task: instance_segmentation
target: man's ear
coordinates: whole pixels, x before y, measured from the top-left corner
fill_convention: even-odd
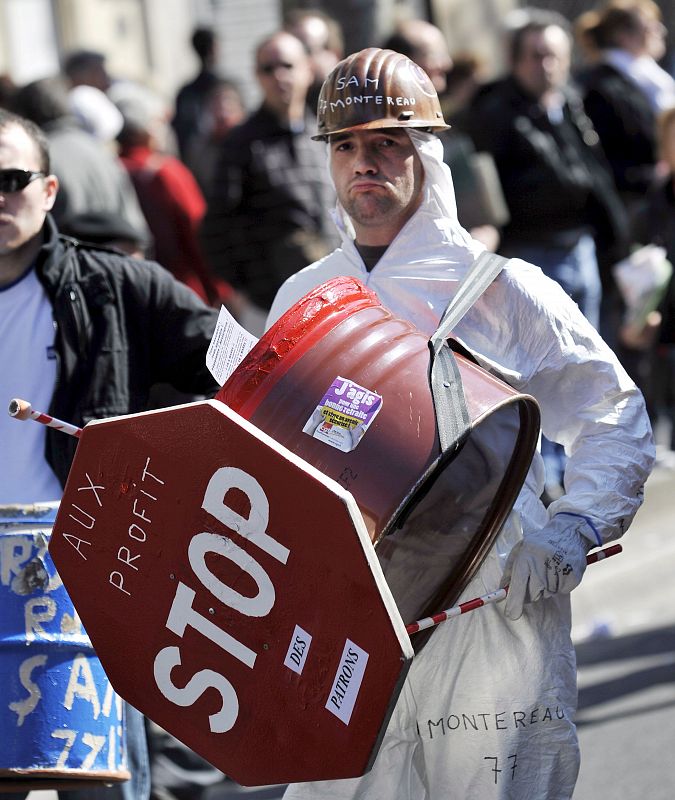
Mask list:
[[[49,211],[53,208],[59,188],[59,183],[58,178],[53,173],[45,177],[45,197],[44,210]]]

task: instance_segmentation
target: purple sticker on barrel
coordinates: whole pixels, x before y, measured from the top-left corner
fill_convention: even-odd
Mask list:
[[[382,408],[383,398],[376,393],[348,379],[338,376],[331,384],[316,407],[312,415],[303,428],[304,432],[323,442],[344,452],[349,452],[355,449]]]

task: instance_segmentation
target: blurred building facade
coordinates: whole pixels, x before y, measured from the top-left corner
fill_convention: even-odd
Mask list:
[[[0,0],[0,75],[8,75],[17,85],[58,72],[66,52],[80,48],[102,51],[107,57],[108,68],[113,77],[140,81],[172,100],[178,87],[197,72],[197,60],[188,40],[195,25],[210,25],[217,31],[220,41],[220,70],[241,84],[248,109],[256,107],[260,98],[253,74],[253,50],[258,40],[279,27],[284,12],[294,7],[318,7],[337,19],[343,27],[346,53],[379,43],[389,34],[399,19],[409,17],[428,19],[440,27],[447,36],[451,52],[469,51],[482,58],[491,73],[499,72],[503,66],[501,40],[504,20],[513,9],[528,5],[556,8],[571,20],[601,0],[534,0],[528,3],[515,0],[387,0]],[[668,29],[675,33],[675,0],[658,0]]]
[[[476,0],[470,4],[462,0],[267,0],[0,0],[0,75],[7,75],[18,85],[59,72],[65,53],[81,47],[106,54],[109,72],[116,78],[140,81],[171,100],[178,88],[196,72],[197,61],[189,42],[190,33],[196,25],[210,25],[217,31],[220,41],[220,70],[238,80],[244,91],[247,107],[254,108],[260,99],[253,75],[253,50],[257,42],[279,26],[284,12],[292,7],[318,7],[337,19],[343,27],[347,52],[380,43],[401,17],[418,17],[432,20],[447,33],[451,49],[472,47],[487,54],[494,54],[500,19],[507,10],[515,5],[514,0]]]

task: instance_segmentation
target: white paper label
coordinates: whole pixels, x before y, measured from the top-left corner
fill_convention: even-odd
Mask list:
[[[236,321],[225,307],[222,305],[214,332],[206,356],[206,365],[220,386],[222,386],[252,348],[259,341]]]
[[[351,640],[347,639],[343,651],[333,684],[325,707],[345,724],[349,724],[356,700],[360,689],[369,655]]]
[[[302,673],[312,640],[312,636],[296,624],[291,640],[284,663],[286,667],[299,674]]]

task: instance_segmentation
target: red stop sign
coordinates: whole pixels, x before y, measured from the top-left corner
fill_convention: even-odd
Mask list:
[[[92,423],[83,431],[51,538],[50,552],[114,688],[134,706],[241,784],[252,785],[361,776],[370,767],[412,657],[411,645],[380,569],[358,508],[350,494],[216,400]]]

